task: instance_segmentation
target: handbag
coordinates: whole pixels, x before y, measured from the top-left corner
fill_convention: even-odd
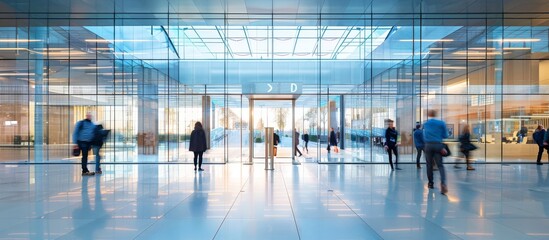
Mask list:
[[[443,149],[446,150],[446,154],[443,154],[441,153],[442,156],[445,157],[451,156],[451,152],[448,145],[443,143]]]
[[[277,156],[277,148],[275,145],[273,148],[273,156]]]
[[[75,156],[79,156],[81,151],[81,149],[77,146],[75,145],[72,150],[72,155]]]

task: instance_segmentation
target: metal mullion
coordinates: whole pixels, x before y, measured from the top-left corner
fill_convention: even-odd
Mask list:
[[[251,47],[248,36],[247,31],[245,26],[242,26],[242,29],[244,33],[248,47],[249,52],[251,57],[253,57],[253,55]]]

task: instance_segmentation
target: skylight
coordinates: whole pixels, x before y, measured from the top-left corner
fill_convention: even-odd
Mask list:
[[[367,55],[378,47],[385,40],[391,29],[389,26],[379,27],[329,26],[228,26],[187,26],[185,27],[169,27],[168,32],[175,46],[182,55],[182,59],[222,59],[226,57],[230,59],[311,59],[356,59]]]

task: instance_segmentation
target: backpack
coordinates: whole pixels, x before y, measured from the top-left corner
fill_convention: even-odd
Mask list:
[[[108,130],[103,129],[102,125],[96,125],[94,129],[94,131],[92,143],[99,145],[102,145],[105,140],[107,137],[110,131]]]

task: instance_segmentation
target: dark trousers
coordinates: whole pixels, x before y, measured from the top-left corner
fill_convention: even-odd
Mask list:
[[[83,173],[89,172],[88,167],[87,169],[88,159],[88,154],[91,148],[91,142],[79,141],[78,140],[77,144],[81,151],[82,156],[81,160],[82,170]]]
[[[203,153],[205,152],[201,151],[194,151],[193,154],[194,152],[194,156],[193,160],[195,169],[197,165],[197,157],[198,159],[198,165],[200,169],[203,161]]]
[[[545,147],[543,146],[539,146],[538,144],[538,146],[539,150],[538,148],[537,162],[540,162],[544,151],[545,149]],[[549,149],[547,149],[548,157],[549,160]]]
[[[435,163],[438,167],[440,173],[441,183],[442,184],[446,185],[446,179],[445,170],[442,161],[442,157],[441,152],[444,147],[441,143],[427,143],[424,150],[425,152],[427,168],[427,175],[429,183],[429,184],[433,184],[434,183],[433,178],[433,167]]]
[[[392,146],[388,145],[387,148],[388,146],[387,152],[388,152],[390,167],[391,165],[391,169],[394,169],[393,164],[392,157],[393,152],[395,156],[395,167],[399,168],[398,167],[398,157],[399,159],[398,152],[398,147],[396,146]]]
[[[308,153],[308,141],[305,141],[304,147],[304,151],[305,149]]]
[[[418,165],[420,164],[420,160],[422,155],[422,153],[424,150],[424,148],[422,148],[416,147],[417,153],[416,160],[416,164]]]
[[[301,157],[302,153],[299,149],[297,144],[295,147],[295,154],[296,156],[298,152]]]

